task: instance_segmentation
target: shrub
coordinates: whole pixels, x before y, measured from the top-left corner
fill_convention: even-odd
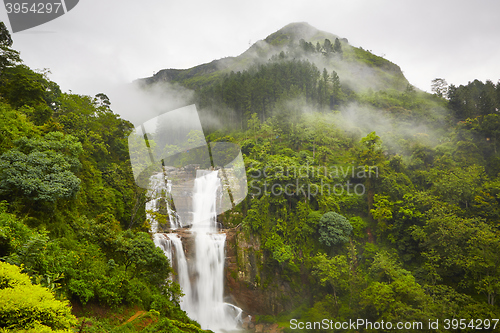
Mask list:
[[[319,232],[320,236],[319,241],[323,244],[327,246],[331,246],[341,244],[349,241],[349,236],[353,230],[352,226],[347,219],[343,216],[337,213],[333,212],[328,212],[323,215],[320,220],[319,225]]]
[[[54,296],[48,289],[38,285],[32,285],[28,276],[22,273],[19,267],[6,263],[0,262],[0,328],[13,329],[35,329],[35,325],[39,327],[41,331],[46,331],[46,327],[57,330],[69,330],[71,326],[76,324],[76,319],[71,313],[71,308],[67,302],[56,300]]]

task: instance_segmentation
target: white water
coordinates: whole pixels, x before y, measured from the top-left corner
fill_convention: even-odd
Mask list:
[[[172,243],[169,237],[168,237],[164,234],[160,233],[156,233],[154,234],[153,235],[153,240],[156,246],[163,250],[164,254],[168,258],[170,263],[172,263],[172,251]]]
[[[163,236],[169,240],[168,244],[162,237],[154,235],[155,244],[164,250],[165,254],[176,268],[178,281],[185,295],[181,298],[181,307],[193,319],[200,323],[202,329],[209,329],[215,332],[222,332],[228,330],[235,330],[241,321],[242,310],[234,305],[223,302],[224,286],[225,243],[226,235],[217,231],[217,203],[220,193],[221,184],[217,171],[204,171],[198,170],[193,193],[193,212],[190,230],[195,238],[195,255],[194,262],[189,265],[185,255],[181,240],[177,234],[171,233]],[[157,231],[152,226],[152,232]]]
[[[171,199],[170,195],[171,189],[171,182],[169,179],[165,185],[165,177],[163,173],[158,173],[151,176],[149,185],[148,196],[153,199],[145,203],[146,209],[147,219],[151,221],[151,233],[158,233],[158,221],[148,212],[152,211],[156,211],[160,200],[163,198],[166,202],[166,206],[170,222],[170,229],[174,230],[182,226],[180,224],[179,218],[175,212],[171,209],[169,201]]]
[[[181,304],[188,305],[192,298],[191,287],[191,283],[189,277],[188,266],[183,247],[181,240],[177,234],[172,233],[167,235],[172,242],[176,258],[177,271],[178,277],[178,282],[182,289],[184,295],[181,299]],[[182,309],[189,313],[187,307]]]

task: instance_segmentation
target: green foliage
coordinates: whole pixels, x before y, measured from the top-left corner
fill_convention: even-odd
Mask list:
[[[319,222],[319,232],[320,236],[319,241],[323,244],[329,247],[332,246],[342,244],[349,241],[349,237],[352,231],[352,226],[347,219],[343,216],[337,213],[333,212],[329,212],[324,214],[321,218]]]
[[[76,323],[76,318],[72,315],[67,302],[56,300],[54,296],[49,290],[38,285],[32,285],[28,276],[21,273],[20,268],[6,263],[0,262],[0,305],[0,327],[12,329],[29,329],[38,326],[43,326],[58,330],[67,330]]]
[[[349,268],[347,256],[343,255],[339,255],[329,259],[324,253],[314,258],[315,263],[313,275],[317,276],[321,285],[324,286],[328,285],[332,287],[334,292],[335,303],[337,303],[337,294],[343,289],[347,289],[348,283]]]
[[[349,221],[353,228],[353,235],[358,238],[364,238],[366,234],[366,229],[368,225],[366,221],[360,217],[356,216],[349,218]]]
[[[212,113],[200,113],[207,136],[194,131],[182,137],[172,128],[175,145],[151,134],[150,147],[179,164],[199,162],[200,150],[183,155],[185,141],[193,145],[210,141],[212,153],[220,151],[219,143],[230,142],[242,146],[247,175],[249,196],[221,221],[227,226],[242,222],[239,236],[252,242],[250,259],[240,266],[243,270],[251,266],[250,281],[259,292],[270,293],[274,309],[292,310],[279,317],[262,316],[264,322],[277,322],[289,315],[307,320],[365,318],[370,320],[427,322],[428,318],[498,318],[500,250],[498,222],[500,215],[500,156],[498,151],[500,84],[476,81],[460,87],[450,86],[446,97],[443,84],[436,86],[436,94],[449,99],[418,91],[408,83],[397,66],[370,52],[349,46],[346,41],[319,32],[310,40],[290,41],[286,32],[277,33],[268,41],[285,49],[266,62],[231,63],[235,72],[216,70],[215,62],[183,71],[168,70],[171,80],[196,89],[194,101]],[[0,297],[0,308],[6,309],[0,332],[67,332],[73,324],[68,306],[56,302],[52,292],[86,309],[96,306],[117,310],[123,306],[152,310],[144,316],[145,332],[203,332],[179,307],[181,291],[179,284],[166,279],[172,270],[162,251],[155,247],[148,234],[144,205],[147,193],[135,185],[129,155],[140,165],[139,137],[127,140],[134,126],[112,112],[110,100],[103,92],[93,97],[60,92],[59,86],[47,78],[48,71],[38,73],[19,63],[18,53],[10,49],[12,41],[3,23],[0,27],[0,200],[0,268],[12,263],[23,269],[12,274],[23,284],[12,286],[12,279],[0,278],[0,290],[14,302],[8,304]],[[380,82],[376,91],[352,91],[349,85],[356,85],[355,78],[345,76],[345,66],[368,68]],[[117,321],[92,319],[85,332],[137,332],[137,321],[119,327]],[[375,115],[364,124],[352,124],[349,113],[353,106]],[[346,190],[347,183],[365,186],[364,195],[337,194],[331,188]],[[42,305],[62,314],[39,318],[41,312],[32,313]],[[374,131],[370,120],[380,117],[390,125]],[[368,173],[370,167],[377,167],[377,177],[358,177],[356,173]],[[207,125],[214,114],[224,120],[224,126]],[[256,46],[257,54],[268,54]],[[62,317],[65,324],[54,325]]]
[[[293,258],[293,254],[292,251],[291,246],[284,244],[282,238],[275,234],[273,234],[267,239],[265,244],[265,248],[270,250],[272,254],[272,258],[276,260],[280,264]]]
[[[358,60],[363,62],[373,67],[383,68],[397,72],[395,71],[398,67],[397,65],[383,58],[384,57],[377,56],[372,53],[361,48],[352,48],[354,55]]]
[[[98,217],[98,221],[90,220],[80,220],[77,228],[79,236],[86,241],[78,252],[78,260],[66,269],[67,285],[70,292],[79,298],[83,304],[93,300],[112,306],[116,306],[123,303],[130,304],[138,304],[147,307],[154,301],[161,302],[159,294],[161,289],[171,270],[167,259],[159,248],[155,247],[148,234],[140,232],[121,231],[119,224],[109,213]],[[174,284],[164,290],[165,296],[164,302],[171,304],[177,302],[178,292]]]
[[[9,67],[17,63],[22,62],[19,56],[19,52],[14,50],[10,48],[13,43],[12,39],[8,30],[4,23],[5,22],[0,22],[0,74],[4,73],[4,69]]]
[[[28,227],[22,223],[17,219],[15,215],[6,212],[8,206],[6,202],[0,202],[0,240],[1,238],[0,247],[0,258],[8,255],[17,249],[21,247],[23,243],[27,241],[34,232]]]
[[[201,330],[198,326],[191,323],[184,323],[176,320],[172,320],[167,318],[163,318],[156,324],[148,327],[141,332],[154,333],[204,333],[208,331]]]
[[[12,67],[8,67],[4,69],[0,80],[0,93],[13,107],[20,107],[25,105],[34,107],[46,104],[50,107],[55,107],[54,101],[54,97],[60,94],[60,89],[56,84],[47,80],[44,75],[33,71],[28,67],[24,65],[19,65]]]
[[[472,165],[466,168],[461,167],[455,168],[448,168],[445,170],[434,170],[432,177],[436,194],[440,196],[444,201],[458,205],[460,204],[467,208],[473,200],[479,190],[482,179],[484,176],[484,168],[477,165]]]
[[[479,116],[484,116],[498,112],[500,100],[497,98],[500,85],[494,85],[491,81],[487,81],[484,83],[476,79],[466,85],[461,85],[458,87],[450,85],[447,91],[448,103],[452,113],[457,121],[464,121],[470,118],[475,118]]]
[[[318,85],[320,78],[320,72],[316,66],[308,61],[286,60],[276,60],[264,65],[253,67],[243,72],[236,73],[232,72],[216,84],[205,87],[196,94],[202,108],[224,109],[229,108],[233,109],[237,115],[228,117],[227,125],[236,125],[241,122],[249,124],[252,114],[256,114],[262,123],[273,115],[272,109],[278,106],[276,113],[283,109],[278,102],[302,96],[308,99],[325,106],[324,97],[320,97]]]
[[[342,50],[342,46],[339,39],[337,38],[336,37],[335,42],[333,46],[333,52],[340,54],[344,53],[343,52]]]
[[[18,112],[9,105],[0,101],[0,152],[2,153],[14,147],[14,141],[20,137],[36,135],[39,133],[39,129],[34,126],[27,118],[25,114]]]
[[[79,188],[80,181],[73,172],[80,166],[78,157],[82,150],[81,144],[73,137],[59,132],[51,132],[41,139],[29,139],[24,137],[14,142],[16,148],[5,153],[0,156],[0,187],[2,196],[11,195],[24,197],[33,201],[43,201],[54,202],[59,199],[73,197]]]
[[[383,252],[376,255],[370,271],[379,281],[372,283],[362,294],[362,303],[366,310],[372,318],[383,319],[388,321],[407,320],[424,320],[428,314],[424,311],[430,299],[423,288],[418,284],[411,273],[399,267],[399,266],[391,256]]]

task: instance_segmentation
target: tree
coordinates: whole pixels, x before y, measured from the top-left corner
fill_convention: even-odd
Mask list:
[[[493,147],[494,153],[497,154],[497,149],[498,141],[500,138],[500,115],[496,114],[489,114],[483,117],[480,128],[481,127],[480,131],[484,132],[485,140],[490,142]]]
[[[60,301],[55,299],[55,297],[48,289],[36,284],[32,285],[30,279],[27,274],[22,274],[19,267],[6,263],[0,261],[0,328],[17,329],[32,329],[39,332],[52,332],[52,330],[64,330],[64,332],[71,332],[70,328],[77,323],[76,319],[71,313],[71,309],[67,301]]]
[[[45,103],[44,99],[48,82],[45,79],[42,74],[36,73],[27,66],[23,65],[18,65],[13,67],[6,67],[2,72],[0,92],[5,99],[14,107],[20,107],[25,105],[34,106]]]
[[[143,232],[132,233],[129,229],[119,235],[114,242],[115,251],[120,257],[119,262],[125,266],[125,270],[131,269],[135,278],[141,274],[148,278],[150,283],[154,285],[160,285],[165,281],[171,271],[168,260],[161,249],[156,247],[148,234]]]
[[[425,294],[424,289],[416,281],[414,276],[408,271],[401,268],[394,257],[385,252],[380,252],[375,255],[374,260],[370,268],[370,273],[376,279],[365,290],[361,292],[361,306],[364,308],[365,314],[370,320],[399,321],[408,321],[415,320],[422,321],[429,317],[429,313],[425,311],[431,303],[429,296]]]
[[[265,248],[270,251],[274,260],[281,264],[292,259],[293,259],[293,252],[291,246],[283,242],[283,238],[278,235],[274,233],[269,237],[268,237],[265,243]]]
[[[14,141],[24,136],[38,134],[39,130],[27,119],[26,115],[14,109],[9,105],[3,102],[0,102],[0,154],[14,147]]]
[[[337,294],[343,289],[347,289],[349,281],[349,266],[346,255],[339,255],[329,259],[325,254],[319,254],[313,259],[314,261],[313,275],[319,278],[321,286],[325,286],[329,285],[333,290],[335,305],[337,305]]]
[[[326,69],[327,68],[324,68],[322,74],[322,78],[319,82],[319,104],[322,106],[328,105],[329,100],[328,100],[330,95],[329,92],[330,91],[329,86],[329,75]]]
[[[489,305],[494,305],[496,296],[500,293],[500,242],[499,233],[486,224],[482,223],[473,232],[467,244],[470,252],[470,256],[465,265],[467,269],[471,284],[473,284],[478,293],[482,293],[487,296],[487,301]]]
[[[419,242],[422,249],[422,253],[429,263],[428,267],[434,267],[427,272],[434,276],[439,276],[443,278],[454,276],[463,278],[464,267],[468,260],[474,259],[469,257],[467,244],[469,244],[472,235],[476,234],[477,226],[481,224],[479,219],[464,219],[452,213],[443,210],[447,208],[435,207],[429,211],[430,218],[424,226],[413,226],[412,236]]]
[[[369,211],[374,219],[377,220],[380,231],[384,231],[388,228],[387,221],[392,219],[392,214],[393,204],[390,200],[389,196],[380,195],[375,193],[374,200],[374,204],[372,205],[376,208]]]
[[[13,42],[9,32],[7,28],[3,22],[0,22],[0,74],[3,74],[4,69],[17,63],[21,62],[20,55],[19,57],[19,52],[11,49]]]
[[[257,113],[253,113],[251,117],[248,121],[248,128],[252,130],[254,135],[255,143],[257,143],[257,133],[260,128],[260,121],[258,117]]]
[[[340,79],[336,71],[333,71],[331,76],[332,86],[332,94],[330,104],[330,108],[333,109],[334,107],[339,105],[341,101],[341,93],[342,95],[341,88]]]
[[[5,22],[0,22],[0,45],[10,47],[13,43],[11,36],[7,28],[4,23]]]
[[[341,56],[343,55],[343,52],[341,44],[338,38],[336,38],[333,47],[333,52]]]
[[[375,192],[375,184],[376,186],[379,170],[381,165],[384,160],[384,157],[382,147],[382,142],[379,136],[377,136],[375,132],[370,132],[366,137],[362,138],[360,142],[362,147],[359,156],[359,161],[360,165],[364,165],[365,169],[365,173],[370,176],[365,178],[365,182],[366,186],[367,194],[368,211],[371,211],[373,207],[373,203]],[[370,174],[371,172],[371,168],[376,169],[377,173],[375,176]]]
[[[481,179],[485,177],[484,171],[484,167],[476,165],[471,165],[466,168],[460,167],[450,167],[443,170],[432,170],[431,174],[432,174],[433,185],[435,193],[441,196],[443,201],[458,205],[463,205],[467,210],[473,201],[480,188]]]
[[[35,202],[40,201],[54,202],[61,198],[69,198],[75,195],[79,188],[80,180],[74,173],[80,166],[78,158],[82,150],[81,144],[71,135],[64,136],[62,132],[51,132],[43,138],[37,138],[29,139],[24,137],[15,141],[17,147],[5,153],[0,156],[0,193],[4,195],[12,194],[14,198],[19,197]]]
[[[99,94],[96,94],[94,100],[94,104],[97,106],[95,107],[106,109],[104,110],[109,110],[111,103],[108,96],[106,94],[102,93],[97,93]]]
[[[334,48],[330,40],[329,39],[325,39],[323,46],[323,48],[325,52],[326,55],[329,55],[334,52]]]
[[[319,232],[320,236],[319,241],[329,247],[335,245],[343,244],[349,241],[349,237],[352,231],[352,226],[347,219],[343,216],[335,212],[329,212],[324,214],[321,218],[319,222]]]
[[[445,79],[439,78],[435,78],[437,79],[432,80],[431,89],[431,91],[435,93],[438,97],[446,97],[447,95],[448,88],[448,84]]]
[[[492,82],[488,80],[484,85],[479,97],[480,98],[478,108],[479,106],[479,113],[484,116],[486,115],[495,113],[497,109],[498,105],[496,99],[496,93],[495,86]]]
[[[191,148],[196,147],[205,146],[206,144],[205,137],[202,131],[196,130],[191,130],[187,135],[187,142]]]
[[[434,207],[429,212],[430,218],[423,227],[417,226],[413,228],[413,237],[420,242],[422,249],[422,255],[426,260],[422,266],[428,275],[427,279],[433,282],[452,278],[463,287],[474,287],[478,293],[483,293],[486,297],[489,305],[495,305],[495,298],[500,292],[500,254],[500,244],[498,231],[478,218],[462,218],[456,215],[442,210],[442,207]]]
[[[319,42],[317,42],[316,45],[316,51],[318,54],[321,50],[321,46]]]

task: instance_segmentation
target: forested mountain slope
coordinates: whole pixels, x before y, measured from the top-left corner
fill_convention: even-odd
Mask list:
[[[436,79],[434,94],[419,91],[407,82],[397,65],[304,24],[290,25],[257,43],[241,56],[175,72],[166,70],[140,82],[145,90],[164,81],[194,90],[193,102],[199,108],[207,140],[238,143],[242,148],[249,182],[247,199],[234,210],[219,217],[226,227],[238,227],[230,252],[236,257],[226,277],[236,300],[240,296],[242,307],[257,309],[260,322],[278,322],[284,327],[290,327],[290,319],[297,318],[304,322],[327,318],[340,321],[359,318],[380,322],[423,322],[423,331],[430,331],[428,320],[464,319],[469,331],[500,315],[496,297],[500,287],[498,210],[500,189],[498,175],[500,168],[496,132],[499,124],[500,84],[475,81],[460,87],[448,86],[443,79]]]

